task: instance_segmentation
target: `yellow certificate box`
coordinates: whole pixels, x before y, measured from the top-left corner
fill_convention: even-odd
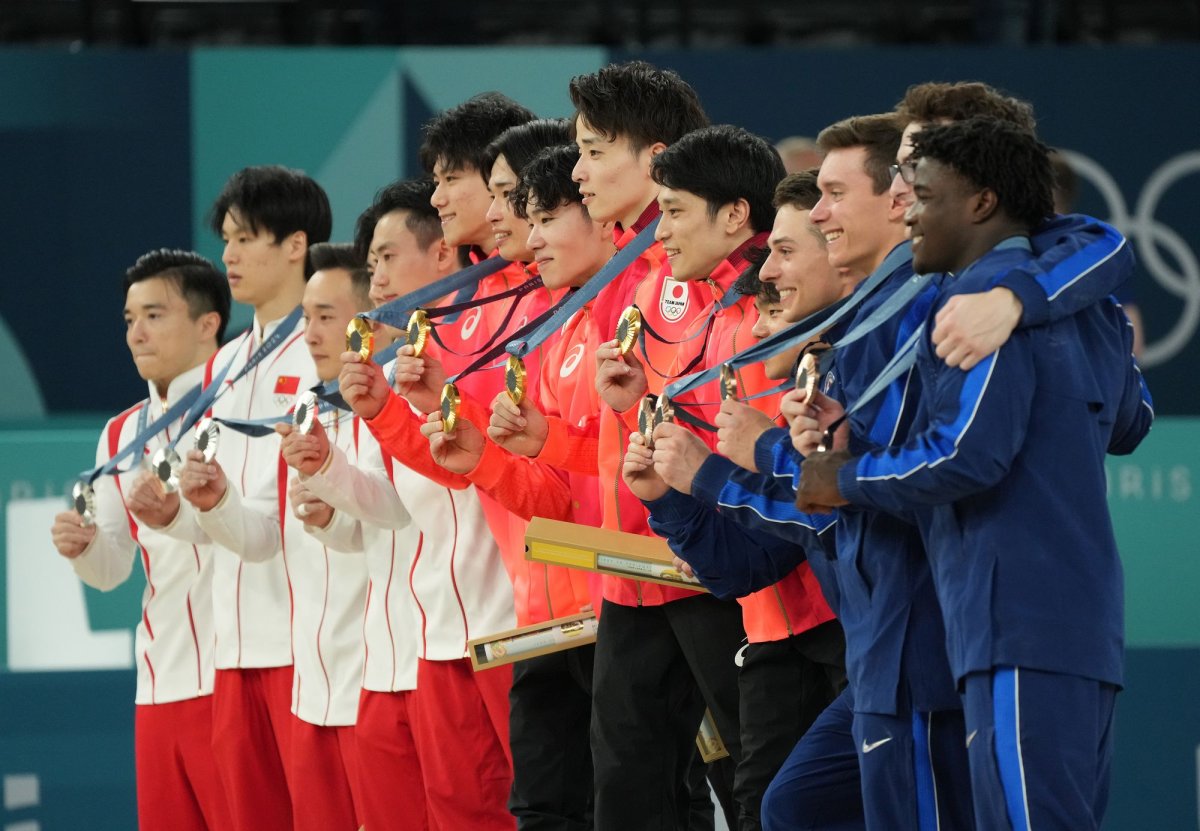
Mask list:
[[[598,572],[615,576],[648,581],[703,592],[707,591],[695,578],[686,576],[673,566],[673,553],[664,539],[536,517],[529,524],[526,536],[526,558],[535,561]]]
[[[478,671],[580,646],[595,643],[598,623],[593,611],[526,626],[468,641],[468,653],[474,669]]]

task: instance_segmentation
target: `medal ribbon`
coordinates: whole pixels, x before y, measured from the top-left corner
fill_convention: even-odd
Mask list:
[[[493,256],[428,285],[393,300],[371,311],[362,313],[359,317],[403,330],[407,328],[408,320],[414,310],[422,307],[443,296],[472,286],[484,278],[500,271],[510,262],[498,256]]]

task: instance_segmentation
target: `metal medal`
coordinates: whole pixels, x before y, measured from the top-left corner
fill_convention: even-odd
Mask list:
[[[616,337],[620,354],[624,355],[630,352],[637,343],[642,327],[642,316],[640,310],[635,306],[629,306],[621,314],[617,324]]]
[[[737,400],[737,380],[735,372],[729,364],[723,364],[720,369],[719,382],[719,393],[722,401],[729,400]]]
[[[93,487],[90,483],[80,480],[73,487],[71,497],[74,510],[80,515],[84,526],[91,526],[95,520],[95,492]]]
[[[506,361],[505,374],[506,391],[513,404],[519,406],[525,397],[527,386],[527,371],[523,360],[511,354]]]
[[[219,442],[220,429],[218,423],[207,417],[200,420],[195,428],[193,448],[202,453],[204,464],[212,463],[215,458]]]
[[[315,424],[319,406],[318,398],[312,390],[306,390],[298,395],[295,401],[293,412],[293,425],[302,434],[311,433]]]
[[[457,389],[453,383],[447,383],[442,390],[440,401],[440,408],[443,432],[448,434],[453,432],[457,424],[460,405],[461,400]]]
[[[374,347],[374,333],[370,323],[366,319],[359,317],[353,317],[347,327],[346,334],[346,343],[347,351],[357,352],[364,362],[370,360]]]
[[[431,324],[425,311],[417,308],[410,317],[406,334],[406,344],[413,347],[415,357],[421,357],[428,340],[431,329]]]
[[[159,480],[165,492],[170,493],[176,492],[179,488],[179,476],[183,466],[183,461],[177,452],[172,448],[163,446],[156,451],[151,458],[150,466]]]

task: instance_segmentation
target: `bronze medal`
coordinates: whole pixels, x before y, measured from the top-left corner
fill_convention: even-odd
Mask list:
[[[194,435],[194,449],[202,453],[204,463],[209,464],[214,460],[218,448],[220,431],[217,423],[210,418],[205,418],[200,420],[196,427]]]
[[[410,317],[406,334],[406,344],[413,347],[413,353],[415,357],[420,357],[424,351],[431,329],[431,324],[425,311],[417,308]]]
[[[318,412],[319,404],[316,394],[310,389],[299,394],[295,401],[292,416],[293,424],[297,431],[303,434],[310,433],[313,429]]]
[[[816,393],[820,381],[819,352],[808,352],[802,356],[796,376],[796,389],[805,391],[805,402],[811,402]]]
[[[520,358],[510,355],[506,361],[505,376],[506,391],[513,404],[519,406],[525,397],[527,386],[527,372],[524,362]]]
[[[453,432],[457,424],[461,400],[455,384],[447,383],[442,390],[440,401],[440,408],[443,432],[448,434]]]
[[[652,435],[655,424],[654,420],[656,400],[655,396],[651,394],[646,396],[640,401],[638,411],[638,431],[643,437],[647,447],[653,447]]]
[[[74,510],[80,515],[84,526],[91,526],[95,520],[95,492],[91,484],[80,480],[73,487],[71,497]]]
[[[357,352],[365,362],[371,359],[374,347],[374,333],[369,321],[361,317],[353,317],[347,327],[346,334],[346,345],[347,351]]]
[[[737,379],[734,369],[728,364],[723,364],[720,369],[719,382],[719,393],[722,401],[729,400],[737,400]]]
[[[673,423],[674,419],[674,410],[669,398],[665,395],[661,395],[658,399],[653,416],[653,426],[656,427],[660,424],[667,423]]]
[[[629,306],[622,313],[619,319],[615,337],[618,342],[619,354],[624,355],[630,352],[637,343],[642,327],[642,316],[639,309],[635,306]]]

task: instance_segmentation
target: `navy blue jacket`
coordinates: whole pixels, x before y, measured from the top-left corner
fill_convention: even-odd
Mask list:
[[[1123,606],[1121,570],[1108,514],[1103,463],[1106,452],[1131,452],[1153,420],[1147,391],[1131,355],[1133,334],[1115,302],[1097,302],[1055,323],[1018,330],[1000,350],[968,372],[949,368],[937,357],[930,338],[937,310],[954,294],[979,292],[996,284],[996,275],[1033,262],[1027,246],[995,248],[956,278],[946,278],[942,294],[929,312],[916,363],[923,390],[919,420],[904,445],[873,450],[839,471],[839,488],[854,505],[895,513],[922,512],[921,525],[947,627],[947,650],[955,677],[1005,664],[1084,676],[1116,684],[1121,682]]]

